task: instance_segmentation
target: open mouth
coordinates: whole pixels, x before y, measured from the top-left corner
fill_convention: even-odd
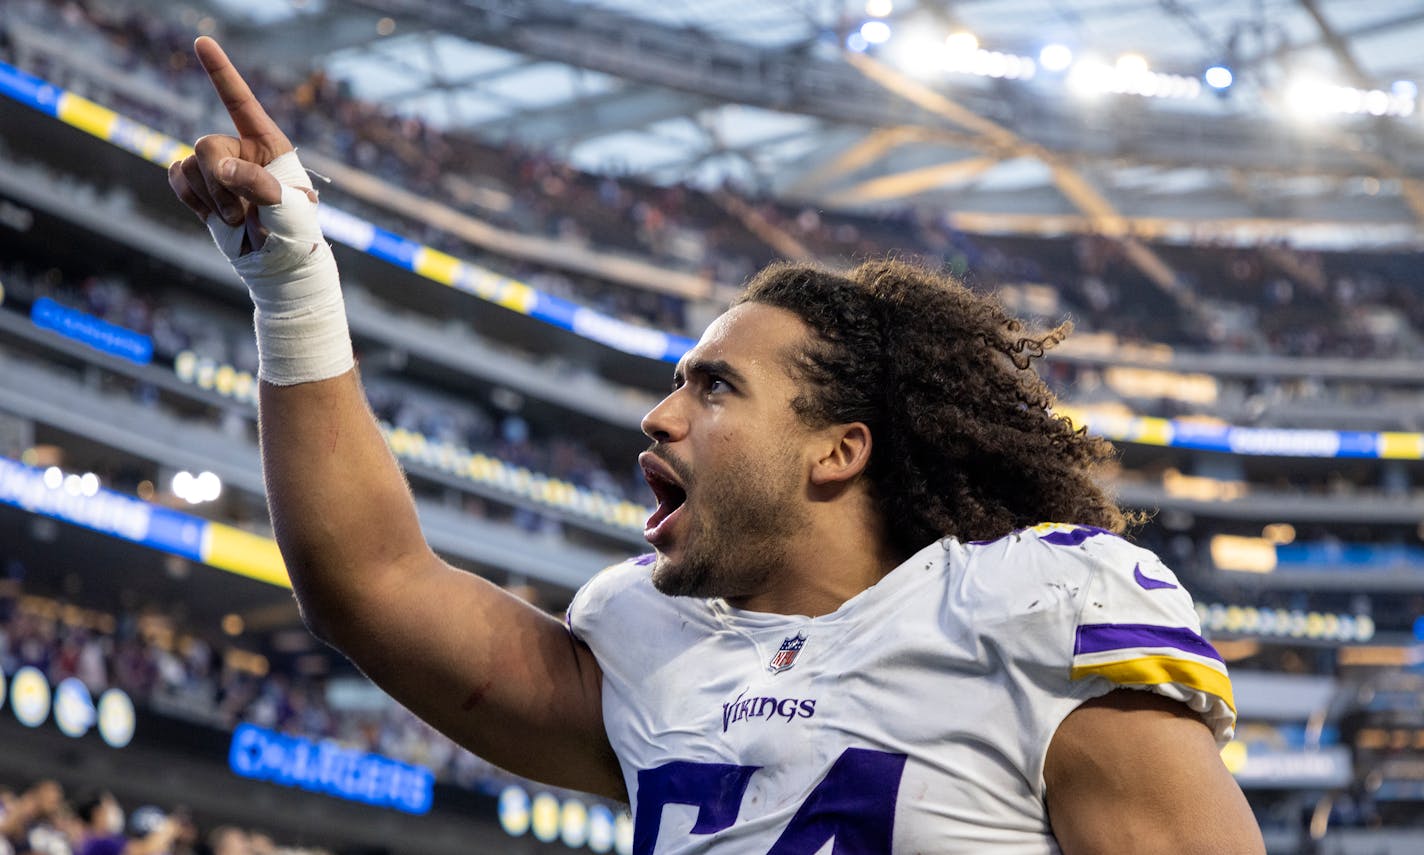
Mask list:
[[[645,524],[644,537],[655,546],[666,537],[667,532],[680,509],[684,506],[687,496],[685,488],[676,480],[676,476],[664,462],[646,453],[639,458],[645,479],[653,493],[658,505]]]

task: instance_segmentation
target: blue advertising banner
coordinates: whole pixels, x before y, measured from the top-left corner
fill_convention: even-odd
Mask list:
[[[430,770],[374,754],[346,748],[329,741],[319,742],[279,733],[250,724],[240,724],[234,732],[229,753],[229,765],[233,772],[244,777],[326,794],[338,798],[419,815],[429,812],[433,799],[434,775]]]
[[[31,318],[36,326],[53,331],[94,348],[102,352],[141,364],[151,363],[153,355],[153,344],[149,337],[82,312],[65,307],[48,298],[40,298],[32,305]]]

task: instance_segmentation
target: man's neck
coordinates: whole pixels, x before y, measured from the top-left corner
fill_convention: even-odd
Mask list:
[[[787,546],[786,566],[765,591],[745,597],[728,598],[729,604],[743,610],[767,613],[816,617],[834,612],[849,600],[878,582],[903,561],[903,557],[896,556],[879,531],[864,525],[847,525],[843,519],[839,524],[811,526]]]

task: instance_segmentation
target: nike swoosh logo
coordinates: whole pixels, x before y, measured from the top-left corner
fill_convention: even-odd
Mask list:
[[[1153,579],[1143,574],[1139,564],[1135,566],[1133,575],[1136,583],[1145,590],[1164,589],[1177,589],[1178,585],[1165,581]]]

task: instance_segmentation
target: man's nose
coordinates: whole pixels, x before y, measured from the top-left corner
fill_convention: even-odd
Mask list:
[[[675,442],[687,435],[687,419],[681,414],[677,392],[664,399],[642,418],[641,427],[644,434],[657,443]]]

